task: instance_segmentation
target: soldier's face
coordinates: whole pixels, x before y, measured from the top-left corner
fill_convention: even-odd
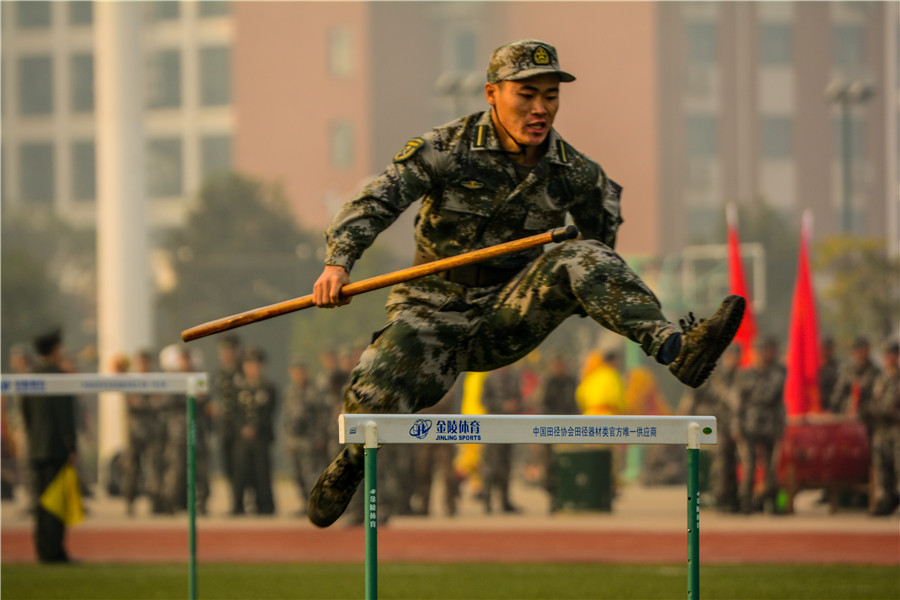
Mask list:
[[[495,109],[496,117],[517,142],[526,146],[539,146],[545,141],[550,131],[559,107],[559,78],[551,73],[517,81],[503,81],[496,84],[486,83],[485,92],[487,100]]]

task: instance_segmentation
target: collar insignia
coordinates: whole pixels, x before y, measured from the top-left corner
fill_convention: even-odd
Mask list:
[[[480,189],[485,185],[483,183],[473,180],[462,181],[461,184],[462,186],[467,188],[471,190]]]

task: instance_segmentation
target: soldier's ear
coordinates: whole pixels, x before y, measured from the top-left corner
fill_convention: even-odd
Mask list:
[[[486,81],[485,86],[485,97],[487,101],[492,107],[495,106],[497,89],[497,85]]]

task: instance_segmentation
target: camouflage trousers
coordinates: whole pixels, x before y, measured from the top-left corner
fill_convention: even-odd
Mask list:
[[[572,315],[588,316],[605,327],[638,343],[647,354],[655,357],[664,340],[678,330],[663,317],[658,299],[618,255],[601,242],[587,240],[562,243],[537,258],[507,283],[491,287],[467,287],[433,275],[395,286],[387,302],[388,324],[376,334],[354,369],[345,396],[345,413],[413,413],[433,405],[444,396],[462,371],[489,371],[519,360],[539,345],[559,324]]]

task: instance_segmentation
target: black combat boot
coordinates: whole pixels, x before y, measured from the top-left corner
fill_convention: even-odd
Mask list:
[[[693,388],[700,386],[709,376],[721,355],[731,342],[742,321],[746,303],[743,297],[736,295],[730,295],[724,301],[716,313],[708,319],[696,321],[692,313],[685,319],[679,320],[683,330],[682,347],[675,361],[669,366],[669,370],[683,383]]]

